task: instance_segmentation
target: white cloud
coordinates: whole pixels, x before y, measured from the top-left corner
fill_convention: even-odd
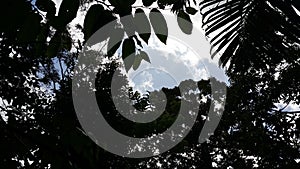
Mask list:
[[[203,56],[199,56],[188,46],[184,43],[178,41],[174,39],[169,38],[167,45],[162,44],[153,34],[150,40],[149,45],[145,46],[145,50],[148,54],[152,63],[143,62],[137,71],[129,70],[129,80],[133,83],[142,83],[137,81],[133,82],[132,77],[136,76],[139,72],[144,71],[148,71],[154,69],[164,72],[169,76],[162,76],[164,75],[156,76],[152,76],[154,89],[160,89],[154,87],[162,87],[164,83],[165,87],[173,87],[177,85],[182,81],[186,80],[191,79],[198,81],[202,79],[208,79],[211,75],[222,81],[227,81],[224,71],[219,68],[215,63],[209,61],[209,48],[205,55],[203,52]],[[170,76],[174,81],[167,80]],[[142,84],[135,84],[135,86],[139,86]],[[172,84],[166,84],[167,82]],[[160,84],[154,84],[158,82]],[[213,71],[210,70],[213,69]],[[136,89],[136,87],[133,88]]]

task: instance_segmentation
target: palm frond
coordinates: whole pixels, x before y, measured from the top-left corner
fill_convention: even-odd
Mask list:
[[[204,29],[207,37],[210,39],[211,44],[215,51],[212,55],[213,58],[217,53],[221,53],[220,61],[220,65],[224,66],[228,63],[233,64],[235,60],[241,60],[235,57],[243,57],[237,53],[241,48],[245,48],[245,46],[251,46],[257,51],[256,55],[270,56],[269,50],[274,50],[276,54],[283,56],[286,46],[290,43],[300,43],[300,19],[293,7],[293,0],[269,0],[271,1],[263,0],[205,0],[200,3],[200,11],[203,16],[202,20]],[[278,44],[274,42],[278,40]]]

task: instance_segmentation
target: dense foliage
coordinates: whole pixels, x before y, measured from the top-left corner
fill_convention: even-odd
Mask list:
[[[0,10],[0,87],[0,129],[0,166],[5,169],[26,168],[88,169],[101,168],[223,168],[231,167],[236,168],[299,168],[300,151],[300,112],[277,107],[275,103],[282,102],[287,106],[292,103],[300,104],[300,59],[299,55],[300,45],[300,18],[299,13],[300,5],[298,0],[204,0],[200,2],[184,0],[142,0],[142,6],[135,6],[135,0],[63,0],[58,10],[53,0],[16,0],[14,1],[1,1]],[[133,136],[142,136],[166,130],[176,117],[181,101],[188,101],[181,97],[178,87],[171,89],[164,88],[157,92],[164,92],[167,97],[167,108],[162,116],[150,124],[134,124],[120,116],[113,105],[110,90],[110,84],[113,72],[119,71],[120,63],[113,56],[119,47],[123,48],[121,59],[125,60],[132,52],[137,51],[134,59],[127,59],[125,66],[128,71],[131,67],[136,70],[142,59],[151,62],[141,46],[141,41],[148,43],[150,35],[140,33],[149,30],[153,30],[158,40],[166,44],[169,33],[161,10],[170,10],[178,15],[178,24],[184,33],[190,34],[193,28],[191,16],[198,12],[202,14],[203,27],[212,45],[212,56],[221,55],[220,64],[226,67],[226,72],[230,79],[225,110],[222,120],[214,134],[208,141],[200,145],[197,144],[198,136],[208,112],[211,92],[209,81],[204,80],[197,82],[190,80],[181,83],[196,83],[198,87],[198,95],[207,98],[207,102],[202,102],[199,108],[197,121],[190,134],[176,147],[162,155],[145,159],[131,159],[120,157],[105,151],[96,145],[83,131],[77,119],[72,101],[72,72],[79,53],[87,40],[101,27],[117,18],[127,15],[132,15],[132,22],[119,22],[103,40],[109,38],[108,43],[119,42],[107,53],[108,63],[104,63],[97,79],[97,96],[101,101],[99,105],[107,120],[120,132]],[[149,95],[144,96],[132,91],[125,76],[120,84],[126,86],[120,95],[125,94],[128,90],[136,108],[144,111],[149,104]],[[79,11],[86,11],[83,27],[79,25],[75,29],[84,35],[84,42],[75,40],[70,24]],[[144,11],[145,7],[151,10],[148,18]],[[184,19],[190,24],[184,25],[180,18]],[[152,15],[157,15],[160,19],[154,20]],[[140,13],[139,17],[135,17],[134,13]],[[134,23],[145,23],[141,25],[134,25]],[[163,35],[156,32],[164,32]]]

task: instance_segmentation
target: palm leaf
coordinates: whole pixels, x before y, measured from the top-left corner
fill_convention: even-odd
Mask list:
[[[254,48],[258,55],[264,55],[264,57],[270,57],[270,54],[274,55],[275,53],[283,58],[286,48],[284,45],[289,45],[292,43],[300,43],[300,26],[299,17],[291,5],[293,5],[291,1],[277,0],[269,0],[271,1],[263,0],[205,0],[200,3],[200,11],[203,15],[202,20],[204,29],[207,37],[209,38],[213,48],[215,48],[214,52],[212,55],[213,58],[217,53],[220,53],[220,63],[223,67],[228,63],[233,64],[233,60],[238,61],[233,57],[242,57],[237,51],[244,46],[251,46]],[[270,50],[274,50],[274,52],[270,52]]]

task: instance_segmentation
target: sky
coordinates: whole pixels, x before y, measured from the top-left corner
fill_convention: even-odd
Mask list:
[[[204,66],[200,64],[198,59],[196,55],[192,52],[188,51],[188,48],[173,40],[168,39],[168,45],[161,44],[156,38],[157,37],[152,36],[149,45],[145,46],[145,51],[150,57],[151,64],[147,62],[143,61],[140,67],[136,71],[130,70],[129,73],[129,77],[138,88],[141,89],[141,85],[146,84],[152,83],[152,87],[156,88],[163,87],[173,87],[174,85],[178,85],[179,82],[189,78],[200,80],[202,78],[207,78],[207,73]]]
[[[209,51],[203,51],[202,56],[198,56],[190,47],[183,44],[179,42],[175,39],[169,38],[166,45],[158,41],[156,37],[153,34],[148,45],[145,45],[145,51],[150,57],[151,64],[143,60],[139,68],[135,71],[131,69],[128,74],[130,82],[133,88],[143,93],[147,91],[151,91],[165,87],[171,88],[179,85],[179,83],[185,80],[191,79],[195,81],[203,80],[207,80],[211,75],[207,67],[209,66],[213,67],[214,66],[219,69],[216,64],[209,62]],[[217,78],[221,81],[227,82],[227,78],[224,72],[220,72],[222,73]]]

